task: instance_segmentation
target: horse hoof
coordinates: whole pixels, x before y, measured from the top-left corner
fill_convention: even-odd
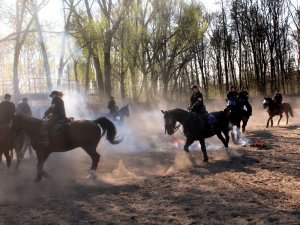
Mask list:
[[[204,158],[203,161],[204,162],[208,162],[208,158]]]
[[[86,177],[87,179],[96,180],[97,177],[96,172],[95,170],[91,170],[89,175]]]
[[[86,179],[95,181],[97,179],[97,175],[95,174],[91,174],[87,176]]]

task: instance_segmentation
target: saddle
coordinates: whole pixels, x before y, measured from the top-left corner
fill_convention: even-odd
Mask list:
[[[216,117],[211,114],[210,114],[207,112],[200,114],[193,112],[191,113],[190,113],[186,119],[185,123],[193,132],[197,132],[205,130],[205,129],[212,130],[213,128],[212,124],[217,122],[217,121]]]
[[[52,130],[50,131],[52,136],[56,136],[61,135],[68,126],[70,126],[71,123],[75,121],[73,117],[69,117],[71,118],[67,118],[62,120],[57,121],[57,123],[55,123]]]

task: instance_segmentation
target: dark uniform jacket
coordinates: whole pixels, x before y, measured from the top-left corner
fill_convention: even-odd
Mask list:
[[[16,110],[15,109],[15,104],[11,102],[3,101],[0,104],[0,124],[6,123],[10,123],[14,115]]]
[[[281,105],[282,103],[282,95],[279,93],[275,94],[275,95],[273,99],[273,101],[277,104]]]
[[[60,97],[57,96],[53,98],[51,103],[51,107],[48,108],[44,115],[45,117],[50,116],[51,116],[51,120],[56,121],[66,119],[66,115],[65,111],[64,102]],[[53,106],[54,104],[54,108]]]
[[[110,100],[107,107],[108,107],[108,108],[111,114],[112,113],[116,113],[118,109],[118,106],[117,108],[115,100]]]
[[[247,91],[243,90],[244,91],[240,91],[238,95],[239,95],[239,98],[243,101],[248,101],[248,95],[249,95]]]
[[[238,92],[236,91],[229,91],[227,94],[227,99],[230,100],[237,100],[238,98]]]
[[[190,97],[190,102],[191,112],[196,112],[200,114],[204,112],[206,112],[205,105],[204,107],[203,97],[202,93],[198,91],[199,92],[197,92]]]
[[[16,109],[17,114],[24,115],[22,116],[27,116],[31,117],[32,116],[32,112],[30,107],[28,103],[23,102],[21,103],[17,106],[17,111]]]

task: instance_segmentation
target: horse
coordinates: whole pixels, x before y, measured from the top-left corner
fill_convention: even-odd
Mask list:
[[[14,135],[10,129],[9,124],[2,124],[0,127],[0,161],[2,161],[2,155],[4,154],[6,161],[7,167],[10,168],[13,156],[13,154],[9,152],[13,152],[13,149],[17,150],[16,151],[17,160],[16,169],[18,169],[22,158],[22,154],[21,152],[25,137],[24,133],[19,133],[18,135]]]
[[[292,118],[294,116],[293,111],[291,105],[288,103],[282,103],[281,107],[277,107],[279,106],[271,99],[273,98],[265,97],[264,96],[263,107],[268,110],[267,111],[269,115],[269,119],[268,117],[266,128],[270,127],[269,126],[269,122],[271,121],[271,127],[273,127],[273,118],[275,115],[279,115],[280,117],[278,121],[277,126],[279,126],[280,120],[281,120],[283,116],[282,114],[285,113],[286,117],[286,125],[288,125],[289,115],[289,113]]]
[[[247,110],[246,106],[243,104],[238,102],[235,104],[232,103],[232,101],[228,100],[228,103],[224,111],[228,117],[230,122],[230,126],[229,126],[231,133],[232,141],[233,139],[234,143],[238,143],[240,139],[241,134],[240,129],[241,125],[241,121],[243,122],[242,125],[242,133],[244,133],[249,119],[251,115]],[[233,130],[233,126],[236,126],[237,134],[237,139],[235,139],[235,136]]]
[[[106,134],[106,139],[112,144],[118,144],[122,141],[116,139],[116,129],[113,123],[105,117],[101,117],[95,120],[78,120],[71,122],[65,127],[60,135],[55,135],[49,134],[49,142],[48,146],[40,142],[42,138],[40,132],[43,125],[43,120],[31,117],[25,117],[17,114],[13,119],[11,125],[11,129],[17,132],[23,131],[30,137],[32,146],[36,153],[38,161],[37,166],[37,175],[35,179],[36,182],[41,182],[42,177],[49,178],[51,177],[43,170],[44,163],[52,152],[63,152],[75,149],[75,148],[80,147],[92,158],[92,165],[90,171],[90,177],[95,178],[96,176],[96,171],[100,157],[96,150],[98,144],[101,138]]]
[[[203,119],[193,120],[194,114],[182,109],[178,109],[167,110],[169,111],[160,110],[164,115],[165,128],[165,132],[166,132],[170,135],[174,134],[178,127],[180,127],[175,124],[178,122],[183,125],[184,133],[186,137],[186,141],[184,147],[184,151],[189,154],[189,147],[194,141],[199,140],[204,157],[203,161],[206,162],[208,161],[208,156],[206,150],[205,139],[211,137],[215,135],[221,140],[227,150],[229,141],[228,130],[228,125],[229,121],[224,111],[217,112],[213,112],[209,114],[209,118],[214,120],[211,126],[204,122]],[[223,137],[222,133],[224,134],[225,138]]]
[[[103,115],[106,117],[110,119],[117,124],[121,124],[121,126],[124,122],[124,118],[125,116],[128,117],[130,116],[129,105],[127,105],[129,104],[125,105],[119,110],[115,113],[110,113]]]

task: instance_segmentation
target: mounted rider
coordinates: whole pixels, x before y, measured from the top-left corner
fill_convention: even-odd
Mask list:
[[[0,125],[5,124],[9,124],[13,118],[13,115],[14,117],[16,110],[15,105],[12,101],[11,103],[11,95],[7,93],[7,94],[4,95],[4,99],[0,104]]]
[[[206,107],[204,105],[203,96],[199,89],[197,85],[195,85],[195,84],[191,86],[192,94],[190,98],[190,104],[188,108],[190,112],[194,112],[200,115],[205,114],[207,114]]]
[[[51,106],[45,111],[43,119],[44,120],[41,131],[43,136],[43,140],[39,143],[42,143],[48,145],[49,143],[49,139],[48,134],[50,133],[53,135],[57,135],[61,134],[65,126],[65,125],[68,121],[65,111],[64,102],[62,98],[63,95],[62,92],[54,91],[53,90],[49,96],[52,98]]]
[[[191,86],[191,88],[192,94],[190,98],[190,104],[188,107],[188,111],[192,112],[193,114],[187,118],[187,122],[195,124],[195,123],[198,119],[202,119],[208,126],[209,129],[213,130],[213,127],[210,121],[209,120],[209,115],[204,104],[203,97],[203,96],[199,89],[198,85],[195,84]]]
[[[109,110],[109,114],[113,115],[115,117],[119,116],[118,115],[118,110],[119,110],[118,106],[117,106],[113,96],[111,96],[110,99],[109,103],[108,101],[108,105],[107,107]]]
[[[282,103],[283,99],[282,94],[278,91],[280,90],[277,90],[272,100],[273,100],[273,103],[274,101],[276,107],[280,109],[282,107]]]
[[[227,94],[227,105],[230,106],[237,106],[238,102],[238,96],[239,96],[237,91],[234,86],[230,86],[230,89],[228,93]]]
[[[241,105],[246,107],[247,109],[247,113],[248,111],[249,115],[252,115],[252,107],[249,102],[248,100],[249,96],[249,94],[246,88],[242,87],[239,93],[238,94],[239,102]]]

